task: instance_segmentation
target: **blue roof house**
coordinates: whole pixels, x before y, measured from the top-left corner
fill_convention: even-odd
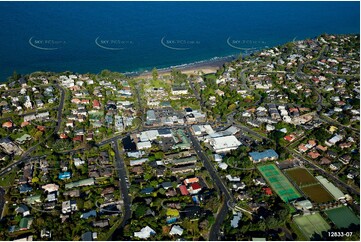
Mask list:
[[[32,187],[27,184],[24,184],[18,187],[19,188],[19,192],[21,193],[25,193],[30,192],[32,191]]]
[[[58,178],[62,180],[71,178],[71,173],[69,172],[63,172],[59,174],[58,177]]]
[[[141,191],[142,194],[148,194],[146,195],[151,194],[154,190],[154,188],[150,187],[146,187],[148,188],[145,188],[142,190]]]
[[[260,161],[274,160],[278,159],[279,156],[278,155],[273,149],[269,149],[261,152],[249,152],[250,158],[254,163],[262,162]]]
[[[80,216],[80,218],[87,219],[90,217],[96,217],[97,215],[96,211],[95,210],[91,210],[91,211],[84,213]]]

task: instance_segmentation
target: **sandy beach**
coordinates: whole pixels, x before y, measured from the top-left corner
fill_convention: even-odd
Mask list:
[[[186,65],[176,66],[157,70],[160,76],[167,75],[169,75],[172,69],[174,68],[179,70],[186,74],[190,75],[191,74],[199,74],[203,73],[204,74],[215,73],[224,63],[232,61],[236,57],[230,56],[229,57],[225,57],[211,60],[203,61],[198,63],[194,63]],[[148,78],[152,77],[152,73],[151,71],[147,71],[133,76],[144,78]]]

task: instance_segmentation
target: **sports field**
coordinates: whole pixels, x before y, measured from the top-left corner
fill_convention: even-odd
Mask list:
[[[319,203],[323,203],[327,202],[332,201],[334,200],[333,196],[320,184],[314,184],[316,185],[305,186],[300,189],[314,202]]]
[[[288,176],[296,182],[297,186],[301,187],[304,185],[306,185],[318,183],[318,180],[312,175],[310,173],[307,169],[298,167],[296,168],[287,169],[285,172]]]
[[[294,199],[301,197],[299,193],[295,188],[282,173],[274,164],[271,164],[267,165],[262,165],[257,167],[258,169],[266,180],[270,185],[274,191],[278,194],[283,201],[287,202]]]
[[[324,232],[330,229],[331,229],[330,225],[325,221],[319,213],[317,213],[310,215],[306,215],[294,217],[294,221],[296,224],[307,238],[310,239],[316,234],[318,234],[322,237],[322,232]]]
[[[332,222],[339,228],[348,228],[353,222],[355,225],[359,225],[360,221],[360,220],[355,214],[349,207],[348,207],[345,206],[328,210],[325,211],[325,212]]]
[[[293,180],[298,187],[314,202],[319,203],[323,203],[335,200],[333,198],[333,197],[319,182],[307,169],[298,167],[297,168],[293,168],[285,170],[286,175],[292,180]]]

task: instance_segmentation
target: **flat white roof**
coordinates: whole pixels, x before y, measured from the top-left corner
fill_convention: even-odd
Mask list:
[[[149,141],[145,141],[143,142],[139,142],[137,143],[137,147],[140,151],[140,149],[149,148],[151,147],[151,142]]]
[[[159,134],[158,130],[149,130],[147,131],[141,132],[139,136],[140,140],[140,141],[145,142],[143,141],[155,140],[159,135]]]
[[[204,132],[208,134],[213,134],[214,132],[213,127],[212,129],[211,125],[193,125],[192,127],[195,132]]]
[[[218,137],[211,138],[210,142],[214,149],[216,150],[220,150],[224,149],[233,148],[237,147],[241,145],[241,143],[235,136],[231,135],[230,136],[226,136]]]
[[[316,176],[316,177],[319,181],[332,195],[337,200],[345,197],[345,194],[338,188],[332,183],[327,180],[327,179],[322,176]]]

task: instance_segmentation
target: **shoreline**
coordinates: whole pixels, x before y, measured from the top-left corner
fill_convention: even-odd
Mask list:
[[[226,63],[232,61],[236,59],[236,55],[229,55],[231,56],[220,57],[216,57],[208,60],[204,60],[191,63],[172,66],[158,69],[158,74],[163,76],[164,75],[168,75],[170,74],[172,69],[176,69],[180,71],[185,74],[199,74],[197,73],[202,72],[205,74],[214,73],[221,67]],[[152,70],[147,70],[145,71],[139,72],[125,73],[121,73],[123,74],[130,77],[147,78],[152,77]]]
[[[204,74],[214,73],[221,67],[226,63],[230,62],[238,58],[236,54],[235,55],[231,55],[219,57],[212,57],[214,58],[183,64],[175,65],[162,68],[157,68],[159,76],[170,75],[172,69],[176,69],[187,75],[194,74],[198,74],[201,72]],[[152,77],[152,69],[141,71],[118,72],[128,77],[135,78],[148,78]],[[56,73],[67,72],[63,71],[58,72],[54,71],[40,71],[43,72],[52,72]],[[7,83],[9,80],[0,81],[0,84]],[[27,73],[30,75],[38,71]],[[79,73],[72,71],[68,71],[74,73]],[[111,71],[112,72],[117,72],[119,71]],[[91,73],[93,72],[88,72]],[[101,72],[97,73],[98,74]]]

